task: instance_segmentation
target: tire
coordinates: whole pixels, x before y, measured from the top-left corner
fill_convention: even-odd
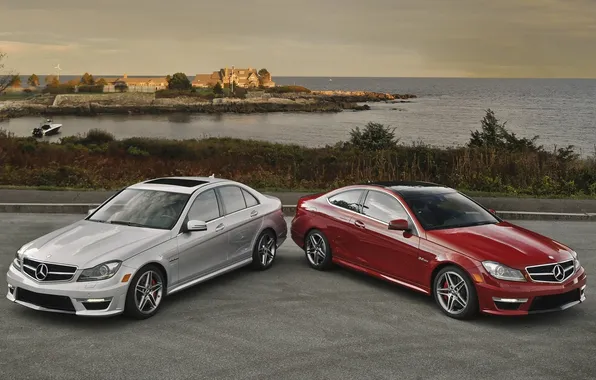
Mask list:
[[[310,230],[305,238],[304,249],[306,258],[309,265],[313,268],[319,270],[327,270],[331,268],[332,264],[332,254],[330,245],[324,233],[316,229]]]
[[[449,317],[462,320],[471,319],[477,316],[479,308],[476,288],[469,276],[465,271],[456,266],[450,265],[440,270],[433,280],[433,296],[440,309]]]
[[[252,267],[256,270],[266,270],[272,266],[276,256],[277,250],[277,244],[276,235],[270,230],[264,230],[258,237],[253,248],[253,256]]]
[[[129,317],[136,319],[145,319],[151,317],[157,313],[160,308],[166,293],[166,286],[163,273],[160,268],[154,265],[147,265],[139,270],[135,275],[131,281],[127,292],[125,308],[124,314]],[[146,288],[147,280],[153,288],[160,283],[160,287],[150,293],[143,294],[147,290],[140,290]],[[149,298],[146,298],[149,294],[153,295]],[[142,311],[139,307],[142,306]]]

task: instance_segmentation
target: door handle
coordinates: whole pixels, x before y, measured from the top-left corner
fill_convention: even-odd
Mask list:
[[[223,230],[224,228],[225,227],[223,223],[221,224],[220,224],[216,227],[215,231],[217,232]]]
[[[354,226],[355,225],[360,228],[365,228],[365,226],[363,222],[359,220],[355,220],[354,222]]]
[[[258,215],[258,211],[254,210],[250,213],[250,217],[254,217]]]

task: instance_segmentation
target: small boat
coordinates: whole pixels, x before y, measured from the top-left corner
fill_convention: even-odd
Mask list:
[[[40,127],[34,128],[31,134],[35,137],[51,136],[59,133],[62,124],[54,123],[52,119],[48,119],[44,122],[40,123]]]

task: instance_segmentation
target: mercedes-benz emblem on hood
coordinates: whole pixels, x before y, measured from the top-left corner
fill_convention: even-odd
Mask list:
[[[39,265],[38,265],[35,271],[35,278],[41,281],[43,280],[47,277],[49,270],[46,264],[41,264]]]
[[[555,265],[552,272],[554,277],[557,281],[561,281],[564,279],[565,275],[565,274],[564,270],[562,266],[558,264],[559,265]]]

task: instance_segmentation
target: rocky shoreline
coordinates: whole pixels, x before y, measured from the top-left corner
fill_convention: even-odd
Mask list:
[[[173,113],[205,113],[210,114],[233,113],[248,114],[252,113],[295,112],[311,112],[315,113],[340,112],[345,110],[362,111],[370,109],[368,105],[358,103],[381,102],[394,103],[410,101],[415,95],[390,94],[360,91],[351,92],[339,91],[313,91],[309,93],[292,93],[269,95],[244,99],[234,98],[218,98],[211,100],[183,96],[175,98],[157,98],[151,93],[71,94],[51,96],[40,96],[26,100],[0,102],[0,119],[4,119],[28,116],[92,116],[104,114],[150,114]]]

